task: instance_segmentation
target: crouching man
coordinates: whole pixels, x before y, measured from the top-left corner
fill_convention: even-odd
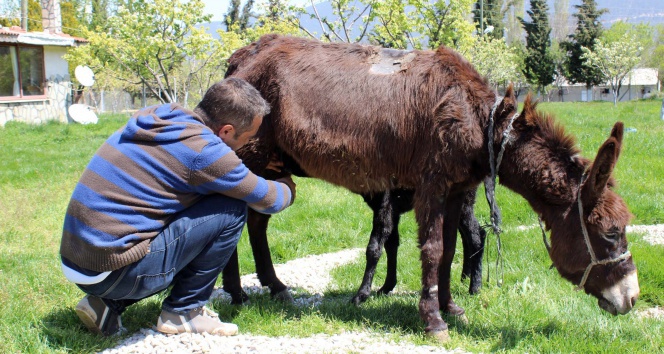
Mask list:
[[[129,305],[172,286],[169,296],[163,301],[161,313],[157,321],[157,330],[164,333],[210,333],[220,335],[234,335],[238,333],[237,325],[221,322],[216,314],[204,307],[213,291],[216,280],[236,247],[246,220],[247,206],[261,213],[276,213],[291,205],[295,195],[295,185],[290,178],[268,181],[250,172],[234,152],[254,136],[270,108],[254,87],[239,79],[226,79],[213,85],[192,112],[173,103],[146,108],[137,113],[101,146],[86,168],[73,193],[65,217],[60,253],[64,275],[87,294],[76,306],[76,312],[87,328],[99,334],[111,335],[123,330],[120,316]]]

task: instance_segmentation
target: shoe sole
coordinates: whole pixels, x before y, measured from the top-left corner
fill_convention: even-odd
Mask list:
[[[155,326],[154,329],[159,332],[165,334],[169,335],[173,335],[187,333],[199,333],[197,334],[208,333],[213,335],[222,336],[234,336],[238,334],[239,330],[237,326],[224,326],[227,328],[219,328],[218,330],[211,333],[209,332],[199,332],[187,331],[185,330],[181,331],[178,329],[171,326]]]
[[[90,331],[100,335],[103,335],[102,331],[98,328],[96,323],[95,322],[95,314],[90,314],[92,313],[88,312],[86,308],[81,308],[77,307],[75,310],[78,316],[83,323]]]

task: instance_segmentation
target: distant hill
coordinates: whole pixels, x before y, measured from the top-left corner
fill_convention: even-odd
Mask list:
[[[612,23],[619,21],[634,23],[664,24],[664,0],[596,0],[599,9],[605,8],[610,11],[601,16],[600,20],[605,27],[610,27]],[[570,0],[570,14],[576,13],[576,9],[572,5],[579,5],[583,2],[580,0]],[[550,10],[553,11],[554,0],[548,0]],[[527,1],[526,8],[530,7]]]

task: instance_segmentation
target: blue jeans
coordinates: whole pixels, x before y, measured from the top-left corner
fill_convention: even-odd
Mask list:
[[[206,304],[213,291],[217,278],[229,260],[237,245],[247,216],[246,202],[221,195],[212,195],[207,197],[176,215],[173,221],[168,225],[151,241],[149,251],[141,260],[114,271],[100,283],[88,285],[78,285],[84,292],[101,298],[116,313],[121,314],[129,305],[159,292],[173,285],[170,294],[163,302],[162,308],[170,312],[183,313]]]

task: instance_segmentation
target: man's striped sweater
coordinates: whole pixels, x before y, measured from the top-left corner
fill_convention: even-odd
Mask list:
[[[291,205],[292,193],[286,184],[266,180],[252,173],[229,147],[193,112],[174,104],[147,107],[132,116],[126,125],[112,135],[100,148],[90,162],[74,190],[65,217],[60,253],[62,257],[82,268],[98,272],[111,271],[140,260],[147,253],[150,240],[158,234],[177,213],[194,204],[206,195],[218,193],[246,201],[249,207],[259,212],[269,214],[278,212]]]

